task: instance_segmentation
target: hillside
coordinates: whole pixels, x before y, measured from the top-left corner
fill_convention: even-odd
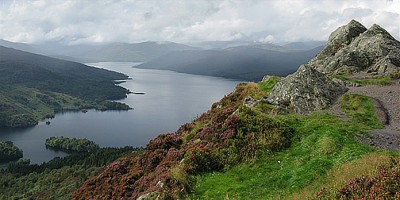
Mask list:
[[[184,73],[222,77],[232,79],[254,81],[260,81],[265,73],[266,74],[281,76],[285,76],[297,70],[298,66],[307,62],[317,54],[322,48],[315,48],[311,50],[303,51],[281,51],[265,49],[263,46],[238,46],[219,50],[197,50],[177,51],[171,52],[165,55],[135,67],[140,68],[170,70]]]
[[[310,68],[307,63],[292,75],[282,79],[275,77],[265,77],[261,83],[243,83],[238,85],[234,92],[226,96],[219,102],[214,104],[210,110],[192,122],[184,125],[175,133],[162,134],[148,143],[146,151],[121,158],[112,163],[101,173],[86,181],[74,194],[72,199],[83,199],[95,196],[100,198],[180,199],[184,198],[199,199],[289,199],[310,198],[333,199],[353,199],[379,197],[384,199],[400,197],[400,188],[397,184],[400,180],[398,164],[400,160],[398,152],[380,150],[361,143],[358,138],[368,137],[370,130],[382,128],[384,122],[376,114],[379,107],[374,106],[373,99],[367,96],[352,94],[343,95],[348,89],[348,83],[319,71],[317,67]],[[318,61],[323,63],[328,59],[335,58],[334,55],[321,57],[337,38],[331,35],[326,48],[311,63]],[[332,115],[328,109],[338,100],[340,101],[340,111],[347,117]],[[391,71],[381,76],[386,76],[391,80],[389,84],[397,84],[399,76]],[[362,33],[355,34],[351,31],[343,31],[343,38],[362,36]],[[378,60],[397,51],[396,47],[375,57]],[[373,38],[386,38],[379,32],[370,36],[370,41],[377,41]],[[356,22],[352,21],[347,25],[338,29],[347,30]],[[344,65],[349,66],[354,63],[343,60]],[[364,51],[365,58],[374,55]],[[393,64],[395,70],[400,66]],[[377,61],[371,61],[372,66]],[[369,70],[363,66],[362,70]],[[399,41],[390,41],[395,44]]]
[[[335,55],[323,56],[335,41],[336,36],[330,38],[325,48],[318,56],[299,68],[295,73],[284,78],[266,75],[261,82],[239,83],[234,91],[211,106],[210,110],[188,123],[183,125],[174,133],[162,134],[150,141],[145,149],[137,151],[119,151],[118,155],[125,154],[115,160],[108,157],[112,155],[101,149],[93,154],[80,155],[63,159],[56,159],[40,166],[31,166],[21,163],[13,170],[8,169],[1,179],[0,189],[5,198],[51,198],[56,193],[64,198],[77,199],[336,199],[400,199],[400,153],[390,146],[375,145],[379,141],[374,133],[385,131],[388,127],[395,136],[390,138],[392,143],[400,144],[398,120],[390,117],[398,116],[399,109],[394,105],[388,106],[400,91],[400,66],[392,63],[391,68],[383,73],[368,70],[383,58],[397,52],[397,48],[386,49],[381,55],[374,54],[374,47],[363,53],[361,59],[372,58],[370,66],[344,74],[319,70],[319,66],[311,63],[324,63]],[[353,21],[334,32],[331,36],[340,32],[339,38],[351,38],[348,43],[342,43],[343,47],[352,46],[352,42],[360,40],[367,29],[356,34],[351,30],[358,22]],[[385,37],[377,47],[383,47],[388,41],[394,48],[398,42],[392,40],[381,31],[370,36],[366,42]],[[382,111],[389,115],[390,121],[381,116]],[[343,64],[349,66],[355,63],[344,60]],[[96,162],[99,158],[105,158],[100,163]],[[53,188],[55,192],[48,192],[48,188]],[[92,177],[84,181],[78,175],[85,178]],[[373,143],[363,141],[369,138]],[[42,182],[49,179],[50,184]],[[106,167],[98,167],[107,163]],[[373,93],[379,90],[383,93]]]
[[[106,100],[112,100],[125,98],[128,91],[122,87],[114,85],[114,80],[127,79],[125,75],[118,73],[91,67],[78,63],[56,59],[0,46],[0,104],[1,108],[0,115],[0,126],[21,127],[33,125],[45,117],[51,117],[56,112],[63,110],[78,110],[83,108],[96,107],[100,109],[107,109],[104,105],[111,108],[112,106],[104,102]]]

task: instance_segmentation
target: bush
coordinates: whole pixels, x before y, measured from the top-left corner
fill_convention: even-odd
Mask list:
[[[342,199],[400,199],[400,161],[392,159],[392,165],[388,167],[380,167],[378,174],[374,177],[363,176],[349,180],[346,185],[339,190],[339,194]]]
[[[235,123],[229,122],[230,126],[235,127],[237,132],[234,137],[230,138],[226,141],[226,147],[219,150],[219,156],[223,164],[229,167],[237,164],[243,161],[251,161],[261,154],[267,152],[274,152],[282,150],[290,145],[290,139],[292,136],[292,131],[282,122],[265,114],[248,107],[240,107],[238,114],[238,121]]]

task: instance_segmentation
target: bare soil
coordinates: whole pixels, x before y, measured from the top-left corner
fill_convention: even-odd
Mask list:
[[[391,85],[385,86],[371,85],[359,87],[349,87],[349,91],[346,93],[353,94],[360,94],[372,97],[372,99],[377,111],[376,113],[378,118],[386,127],[382,129],[370,130],[371,136],[362,135],[357,138],[365,144],[373,146],[384,149],[388,149],[400,151],[400,84],[399,80],[394,80]],[[341,109],[339,103],[341,99],[339,99],[336,104],[332,107],[331,112],[336,115],[343,120],[350,120]]]

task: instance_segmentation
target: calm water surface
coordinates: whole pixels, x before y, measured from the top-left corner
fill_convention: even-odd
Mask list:
[[[144,92],[145,95],[131,94],[125,99],[120,101],[132,106],[135,110],[125,111],[100,111],[90,110],[86,113],[77,112],[58,113],[49,126],[43,121],[33,128],[19,129],[0,129],[0,140],[9,140],[23,150],[24,158],[30,159],[32,163],[41,163],[57,156],[65,156],[66,153],[47,150],[44,143],[45,139],[52,136],[60,136],[86,138],[94,141],[102,147],[145,146],[149,140],[161,133],[172,132],[176,131],[181,124],[188,122],[209,109],[211,105],[233,90],[238,82],[221,78],[185,74],[168,71],[139,69],[132,68],[136,63],[101,62],[103,63],[90,63],[89,65],[121,72],[130,76],[132,79],[120,85],[134,92]]]

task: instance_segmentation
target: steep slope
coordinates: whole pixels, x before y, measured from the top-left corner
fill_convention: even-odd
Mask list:
[[[347,90],[340,80],[332,81],[332,77],[306,63],[296,72],[278,82],[279,78],[268,77],[259,83],[239,84],[234,92],[226,96],[219,102],[214,104],[210,110],[192,122],[184,125],[175,133],[163,134],[149,142],[144,152],[121,158],[111,164],[101,173],[86,181],[74,194],[72,199],[102,198],[143,199],[183,199],[187,198],[200,199],[301,199],[313,198],[332,199],[358,197],[371,197],[394,198],[399,196],[400,192],[398,171],[399,153],[386,154],[364,145],[357,141],[357,137],[365,134],[367,130],[376,127],[376,121],[380,127],[372,101],[369,97],[343,99],[342,103],[349,106],[343,107],[344,112],[349,113],[350,120],[343,121],[326,112],[315,112],[308,115],[280,115],[280,109],[302,113],[308,113],[326,108]],[[346,35],[330,38],[342,38],[350,44],[364,30],[352,32],[353,27],[360,27],[353,20],[343,31]],[[346,180],[357,177],[362,177],[365,173],[377,177],[370,180],[371,185],[363,185],[363,178],[346,184]],[[329,59],[335,55],[328,57],[325,50],[320,54],[320,59]],[[394,177],[387,179],[385,172],[393,173]],[[295,101],[303,102],[305,107],[300,107]],[[270,104],[271,99],[277,100],[276,104]],[[332,43],[328,43],[327,48],[331,48]],[[371,121],[357,120],[367,118]],[[373,37],[380,37],[379,33]]]
[[[319,52],[321,48],[317,48],[306,51],[276,51],[265,49],[261,46],[241,46],[224,49],[225,50],[208,50],[186,51],[176,51],[134,67],[144,68],[170,70],[185,73],[223,77],[233,79],[253,81],[257,81],[261,80],[264,74],[284,76],[294,72],[298,67],[298,66],[307,62]]]
[[[275,152],[287,148],[290,144],[292,133],[291,129],[282,121],[242,105],[244,99],[248,96],[253,96],[259,98],[268,91],[263,89],[255,83],[239,84],[235,91],[225,97],[219,102],[213,105],[211,109],[193,122],[184,125],[175,133],[162,134],[148,143],[144,153],[137,153],[118,160],[111,164],[99,175],[90,179],[74,194],[72,199],[86,199],[95,196],[102,198],[137,198],[143,195],[159,195],[165,198],[178,198],[188,192],[190,188],[189,176],[230,167],[242,162],[252,160],[265,151]]]
[[[107,100],[120,99],[125,98],[129,91],[119,86],[115,85],[114,80],[127,79],[125,75],[118,73],[91,67],[78,63],[56,59],[0,46],[0,108],[0,127],[6,126],[11,127],[22,127],[34,125],[40,120],[44,118],[53,116],[55,112],[63,110],[76,110],[84,108],[95,107],[101,109],[114,108],[128,109],[126,105],[103,102]]]
[[[267,99],[271,103],[276,105],[281,108],[281,111],[287,112],[306,113],[318,110],[329,108],[343,93],[347,91],[344,87],[346,82],[338,80],[332,80],[334,75],[358,76],[357,74],[363,74],[363,78],[372,77],[379,75],[388,75],[396,73],[400,70],[400,42],[394,39],[386,30],[375,24],[368,30],[357,21],[353,20],[346,25],[340,27],[330,35],[327,45],[318,55],[292,75],[287,77],[280,82],[277,87],[273,89]],[[320,72],[318,76],[314,77],[308,75],[302,76],[303,70]],[[326,81],[322,84],[308,82],[309,79],[317,80],[318,78]],[[335,87],[330,90],[325,87],[330,85]]]

